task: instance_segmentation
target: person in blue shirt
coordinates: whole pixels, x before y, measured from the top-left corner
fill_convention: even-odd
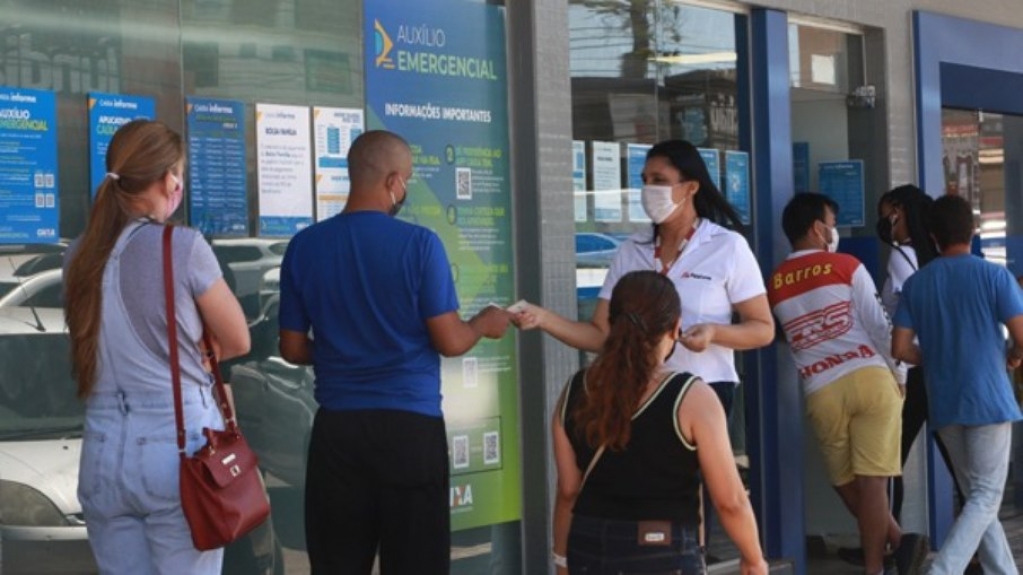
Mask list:
[[[946,445],[957,481],[966,494],[966,501],[931,567],[930,575],[962,574],[977,548],[985,575],[1018,574],[1014,559],[998,516],[1008,471],[1012,423],[1023,417],[1014,398],[1006,368],[1015,369],[1023,359],[1023,298],[1009,270],[971,255],[970,247],[974,226],[972,206],[960,196],[944,196],[935,201],[928,216],[930,232],[942,255],[911,276],[905,283],[894,319],[893,352],[896,358],[923,367],[928,396],[929,419]],[[999,324],[1006,325],[1014,343],[1008,350]]]
[[[450,564],[450,531],[448,447],[441,407],[440,356],[457,356],[469,351],[482,337],[501,338],[508,327],[510,313],[490,305],[467,322],[461,319],[450,266],[442,242],[432,230],[394,218],[407,199],[407,185],[412,176],[412,154],[406,141],[396,134],[381,130],[365,132],[354,141],[348,155],[351,194],[341,214],[300,231],[290,242],[281,266],[280,349],[283,358],[291,363],[313,365],[316,378],[315,397],[320,407],[315,417],[308,454],[305,502],[307,548],[313,575],[344,573],[369,574],[379,549],[381,573],[448,573]]]

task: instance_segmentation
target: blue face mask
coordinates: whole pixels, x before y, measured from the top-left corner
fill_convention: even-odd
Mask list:
[[[400,201],[396,200],[393,191],[389,191],[392,201],[392,206],[389,212],[389,216],[395,217],[398,215],[405,203],[408,197],[407,187],[404,181],[399,178],[403,189],[403,196]]]

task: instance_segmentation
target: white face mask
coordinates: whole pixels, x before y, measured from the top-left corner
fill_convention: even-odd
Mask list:
[[[180,205],[183,199],[183,188],[180,179],[171,173],[171,177],[175,180],[175,187],[170,194],[167,206],[167,211],[164,217],[165,221],[170,218]]]
[[[828,252],[837,253],[840,238],[836,227],[829,227],[830,235],[830,240],[825,248]]]
[[[644,185],[641,190],[641,202],[644,210],[653,223],[658,224],[662,223],[679,207],[680,203],[674,203],[672,198],[673,186],[667,185]]]

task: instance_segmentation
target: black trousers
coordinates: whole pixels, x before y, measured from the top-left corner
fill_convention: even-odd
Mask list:
[[[902,412],[901,465],[904,469],[911,448],[921,430],[928,420],[928,398],[922,368],[914,367],[909,370],[907,375],[906,394]],[[892,514],[899,522],[904,498],[904,488],[902,476],[892,478]],[[962,491],[955,479],[946,447],[938,435],[934,433],[933,438],[941,454],[947,468],[952,476],[956,492],[960,502],[965,501]]]
[[[305,521],[307,545],[312,575],[369,575],[379,549],[381,575],[417,573],[444,575],[450,571],[450,540],[449,477],[447,442],[443,419],[396,410],[333,411],[321,408],[316,415],[310,441],[305,496]]]

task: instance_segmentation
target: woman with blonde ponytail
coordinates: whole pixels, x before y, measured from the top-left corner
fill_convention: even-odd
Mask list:
[[[106,158],[107,174],[98,189],[85,232],[70,248],[65,262],[65,314],[71,338],[72,369],[80,397],[86,404],[86,418],[80,465],[78,492],[94,554],[102,574],[173,574],[212,575],[221,573],[222,550],[199,552],[194,547],[181,509],[178,480],[179,470],[169,352],[171,344],[179,347],[187,450],[190,454],[204,443],[200,435],[202,427],[223,428],[199,347],[204,323],[216,342],[222,359],[248,353],[249,334],[241,308],[224,281],[210,246],[195,229],[175,228],[172,238],[176,318],[165,317],[161,243],[163,228],[183,200],[184,147],[180,135],[161,123],[138,119],[122,126],[112,138]],[[167,342],[167,321],[178,323],[178,342]]]
[[[607,574],[680,573],[684,575],[706,574],[704,554],[699,542],[701,475],[725,529],[741,552],[741,568],[744,575],[766,574],[754,516],[734,463],[722,405],[712,389],[695,375],[667,370],[664,363],[673,352],[680,329],[680,301],[672,281],[653,270],[625,273],[612,290],[608,315],[609,329],[601,350],[592,366],[573,375],[562,394],[553,423],[553,439],[558,478],[554,520],[553,559],[560,575],[567,573]]]

